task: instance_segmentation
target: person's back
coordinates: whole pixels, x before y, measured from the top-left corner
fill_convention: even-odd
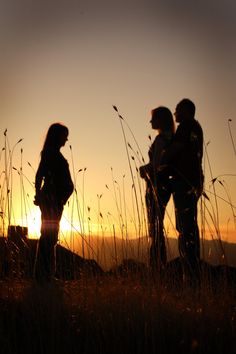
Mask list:
[[[165,132],[160,132],[155,138],[150,148],[148,153],[149,157],[149,163],[150,167],[148,173],[149,171],[149,176],[150,180],[148,182],[150,183],[152,188],[157,186],[158,180],[160,179],[160,175],[158,173],[158,169],[161,163],[162,155],[165,150],[169,147],[173,139],[173,133]]]
[[[38,171],[39,174],[44,176],[44,182],[43,186],[41,190],[41,194],[43,193],[51,196],[52,200],[61,204],[65,204],[69,197],[73,191],[73,184],[69,170],[69,166],[67,161],[59,150],[55,149],[52,149],[42,154],[41,162]]]
[[[184,180],[189,186],[197,188],[202,184],[203,175],[202,172],[202,166],[203,144],[203,132],[201,127],[197,120],[193,119],[183,120],[178,127],[173,141],[173,149],[176,143],[179,147],[178,153],[176,153],[175,157],[171,163],[173,168],[173,177],[179,180],[180,179]]]

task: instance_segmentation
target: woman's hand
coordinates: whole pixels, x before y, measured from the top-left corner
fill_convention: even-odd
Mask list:
[[[140,177],[146,179],[150,178],[149,177],[150,172],[149,171],[149,165],[144,165],[143,167],[142,165],[139,169]]]
[[[36,194],[34,197],[34,204],[37,206],[41,205],[40,204],[40,198],[39,194]]]

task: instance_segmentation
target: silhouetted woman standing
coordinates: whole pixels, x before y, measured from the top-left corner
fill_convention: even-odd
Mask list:
[[[36,174],[35,183],[35,187],[36,191],[34,203],[40,207],[41,213],[41,235],[39,241],[35,269],[35,276],[37,280],[48,281],[54,277],[55,269],[55,249],[58,239],[59,228],[64,206],[72,193],[74,188],[69,169],[69,166],[67,161],[60,152],[60,148],[66,144],[69,132],[67,127],[59,123],[54,123],[49,127],[41,154],[41,160]]]
[[[146,197],[145,195],[149,230],[149,237],[151,238],[150,257],[150,265],[153,270],[160,270],[165,266],[167,259],[164,232],[164,219],[166,207],[171,195],[171,191],[168,172],[166,169],[165,174],[158,171],[163,153],[171,142],[175,131],[175,127],[173,117],[171,111],[166,107],[158,107],[151,111],[151,121],[152,129],[157,130],[158,134],[156,137],[149,150],[149,164],[140,167],[140,174],[142,178],[145,178],[146,182]]]

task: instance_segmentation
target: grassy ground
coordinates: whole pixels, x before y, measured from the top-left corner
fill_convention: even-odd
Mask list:
[[[121,353],[216,353],[236,353],[236,302],[235,291],[222,282],[218,284],[217,290],[206,281],[200,290],[183,287],[169,286],[155,282],[150,278],[146,278],[134,275],[122,276],[109,276],[94,278],[86,278],[75,281],[59,281],[41,287],[30,280],[2,280],[0,284],[0,352],[5,354],[30,353]]]

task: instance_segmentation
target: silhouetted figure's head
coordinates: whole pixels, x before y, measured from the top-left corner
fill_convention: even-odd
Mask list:
[[[190,119],[194,119],[195,113],[195,104],[190,100],[186,98],[184,98],[177,104],[176,108],[175,113],[174,112],[176,122],[179,123],[185,120]]]
[[[175,129],[175,127],[172,113],[171,112],[167,107],[161,106],[156,108],[151,111],[151,120],[150,122],[152,126],[152,128],[157,130],[160,132],[169,132],[174,133]]]
[[[63,146],[64,146],[67,140],[68,140],[68,136],[69,132],[68,128],[60,123],[54,123],[49,127],[45,140],[43,148],[43,151],[45,151],[49,149],[59,149]]]

